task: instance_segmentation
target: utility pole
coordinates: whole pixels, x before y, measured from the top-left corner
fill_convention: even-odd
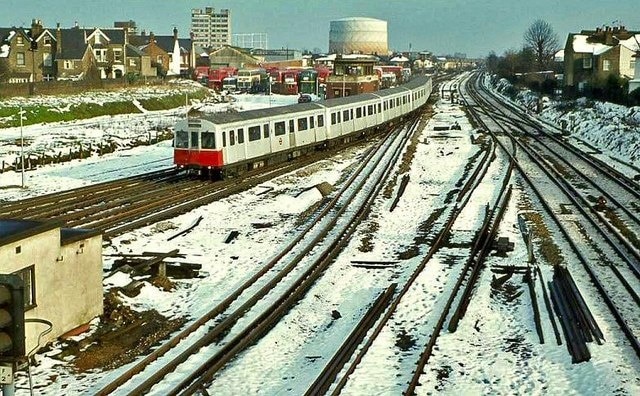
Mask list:
[[[20,108],[19,114],[20,122],[20,138],[21,144],[20,142],[21,150],[21,187],[25,189],[25,176],[24,171],[25,171],[24,167],[25,163],[24,156],[24,149],[23,128],[23,109],[21,105]]]

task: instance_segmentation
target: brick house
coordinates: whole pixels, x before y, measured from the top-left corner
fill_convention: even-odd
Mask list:
[[[635,66],[635,54],[638,49],[638,45],[636,39],[640,40],[640,32],[629,32],[623,27],[613,27],[598,28],[594,30],[584,30],[579,33],[570,33],[565,44],[564,57],[564,84],[565,92],[572,93],[583,91],[590,81],[594,79],[604,79],[611,74],[628,79],[633,78]]]
[[[137,48],[150,57],[152,64],[159,67],[159,73],[166,75],[179,75],[185,77],[190,76],[190,71],[195,68],[193,56],[194,52],[192,39],[182,39],[178,38],[178,30],[174,27],[172,36],[161,36],[155,35],[152,31],[147,37],[144,33],[138,36],[131,36],[130,40]]]
[[[126,28],[101,29],[102,28],[85,29],[77,26],[70,28],[61,28],[59,23],[55,29],[44,28],[41,21],[33,19],[31,29],[19,28],[0,28],[0,82],[21,83],[57,80],[80,80],[88,78],[105,79],[118,79],[127,74],[149,77],[156,77],[156,70],[150,66],[153,59],[148,54],[129,43]]]

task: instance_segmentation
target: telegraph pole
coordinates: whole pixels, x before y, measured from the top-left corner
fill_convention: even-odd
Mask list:
[[[24,149],[23,128],[23,109],[21,105],[20,108],[19,114],[20,122],[20,132],[21,160],[21,187],[25,189],[25,177],[24,170],[25,172],[24,165]]]

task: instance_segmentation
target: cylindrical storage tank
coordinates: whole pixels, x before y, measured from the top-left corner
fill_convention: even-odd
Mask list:
[[[344,54],[365,54],[388,55],[387,21],[370,18],[352,17],[331,21],[330,25],[329,53]]]

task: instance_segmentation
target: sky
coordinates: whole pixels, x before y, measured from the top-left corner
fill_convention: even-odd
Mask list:
[[[465,53],[470,57],[485,57],[491,50],[501,55],[505,50],[521,48],[524,31],[538,18],[550,23],[559,37],[559,41],[564,44],[568,33],[605,25],[613,26],[621,23],[631,30],[640,30],[640,3],[636,0],[617,0],[614,8],[601,0],[385,0],[223,0],[217,1],[191,0],[0,0],[0,27],[29,26],[33,18],[41,19],[46,27],[55,27],[58,22],[64,27],[72,27],[76,21],[83,27],[112,27],[114,21],[135,20],[139,29],[161,35],[170,35],[175,25],[181,37],[188,37],[191,9],[209,7],[230,9],[232,17],[232,33],[268,33],[269,48],[289,48],[328,51],[330,21],[347,17],[367,17],[386,20],[388,24],[388,44],[392,51],[427,50],[439,55]]]

